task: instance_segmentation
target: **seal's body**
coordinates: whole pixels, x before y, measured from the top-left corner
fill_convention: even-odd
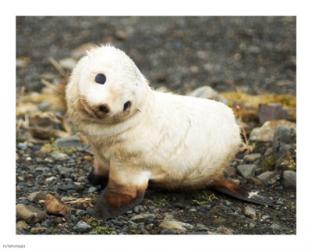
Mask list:
[[[191,187],[201,187],[206,186],[221,178],[225,168],[236,153],[241,142],[239,129],[231,109],[222,103],[211,100],[154,91],[149,86],[147,81],[130,58],[125,53],[111,46],[104,46],[92,50],[83,58],[79,62],[73,72],[66,93],[68,108],[68,113],[73,122],[85,136],[90,144],[95,156],[95,175],[108,176],[108,183],[100,203],[100,210],[104,217],[115,215],[135,204],[141,199],[149,182],[168,188]]]
[[[89,140],[98,159],[99,165],[107,165],[108,160],[118,161],[123,167],[128,166],[132,169],[138,169],[140,173],[157,185],[170,188],[207,186],[213,180],[219,178],[223,171],[237,151],[240,143],[239,129],[235,121],[232,111],[223,104],[215,101],[157,92],[150,90],[146,98],[147,106],[134,116],[115,129],[111,128],[109,133],[102,125],[96,126],[92,125],[82,126],[82,130]]]

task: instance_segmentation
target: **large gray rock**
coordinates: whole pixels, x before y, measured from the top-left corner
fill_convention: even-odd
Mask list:
[[[239,165],[237,168],[238,171],[243,177],[248,178],[253,177],[255,175],[256,165],[254,164],[242,164],[244,165]]]
[[[276,162],[275,161],[276,168],[286,170],[295,170],[296,168],[296,128],[278,127],[275,132],[274,134],[273,141],[273,150]]]
[[[291,144],[296,143],[296,130],[295,128],[283,127],[278,127],[275,131],[273,139],[273,149],[276,150],[283,144]]]
[[[276,120],[274,121],[268,121],[264,123],[262,127],[256,128],[253,129],[250,134],[250,140],[253,141],[260,141],[267,142],[272,141],[276,130],[278,127],[291,128],[295,129],[296,128],[296,124],[285,120]]]
[[[285,187],[290,188],[295,188],[296,186],[296,172],[291,170],[285,170],[283,173],[283,183]]]
[[[257,176],[257,178],[263,182],[263,183],[268,184],[272,182],[273,178],[276,179],[274,178],[276,175],[277,174],[273,171],[266,171]]]

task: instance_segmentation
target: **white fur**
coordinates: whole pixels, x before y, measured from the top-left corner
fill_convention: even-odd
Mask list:
[[[67,89],[68,113],[81,132],[86,135],[99,162],[107,160],[111,163],[109,167],[120,166],[120,171],[131,172],[134,168],[136,173],[142,173],[143,177],[158,182],[162,185],[169,187],[192,186],[198,186],[218,178],[237,151],[241,141],[239,128],[231,109],[222,103],[211,100],[158,92],[151,89],[144,77],[130,58],[121,51],[110,46],[104,46],[93,50],[77,64]],[[79,95],[83,95],[93,105],[104,103],[108,104],[112,111],[109,117],[122,113],[123,103],[130,99],[133,103],[131,116],[121,122],[114,124],[106,124],[105,120],[93,122],[82,115],[77,111],[74,104]],[[93,79],[98,72],[105,72],[107,79],[107,83],[103,85],[96,84]],[[138,182],[142,182],[140,174],[137,174]]]

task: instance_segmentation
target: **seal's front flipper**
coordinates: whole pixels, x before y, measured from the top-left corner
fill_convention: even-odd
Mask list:
[[[143,200],[144,196],[148,183],[148,176],[144,173],[139,173],[127,171],[123,168],[120,173],[113,170],[110,172],[108,184],[103,193],[99,197],[96,206],[96,214],[101,218],[105,219],[115,217],[123,213],[132,208],[138,204]]]
[[[106,188],[103,193],[98,199],[96,206],[96,212],[97,216],[103,219],[112,218],[117,216],[123,213],[132,208],[143,201],[145,190],[136,189],[135,187],[131,187],[123,186],[113,182],[109,182],[108,186]]]
[[[269,199],[260,195],[259,195],[257,191],[248,191],[231,180],[221,179],[222,180],[217,180],[215,181],[209,186],[210,188],[219,192],[235,198],[241,200],[256,204],[261,205],[273,206],[273,202]]]

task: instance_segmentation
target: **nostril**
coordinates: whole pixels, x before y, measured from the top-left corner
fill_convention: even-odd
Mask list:
[[[124,103],[123,111],[124,111],[128,110],[131,106],[131,101],[128,101]]]
[[[103,113],[109,113],[109,109],[107,105],[103,104],[104,105],[100,105],[98,108],[100,112],[101,111]]]

